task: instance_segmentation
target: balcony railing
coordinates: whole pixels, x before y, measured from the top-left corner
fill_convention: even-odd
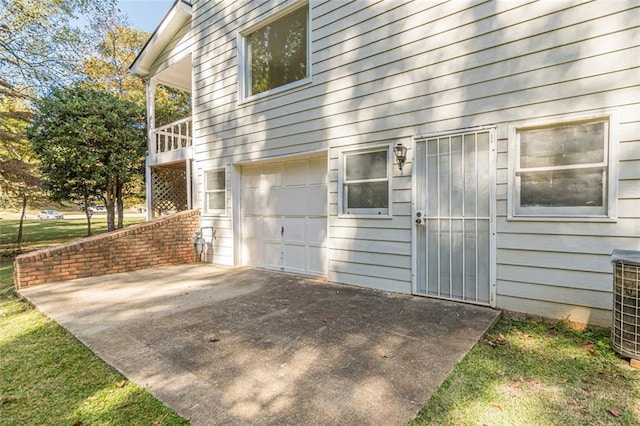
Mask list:
[[[160,154],[192,147],[192,120],[190,116],[157,128],[152,131],[152,146],[153,154]]]

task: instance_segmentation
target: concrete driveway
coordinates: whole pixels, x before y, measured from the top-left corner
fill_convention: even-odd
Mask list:
[[[499,311],[476,306],[391,294],[329,283],[304,277],[249,268],[231,269],[199,264],[133,272],[45,285],[21,290],[22,295],[76,336],[107,362],[197,425],[230,424],[359,424],[394,425],[410,421],[456,364],[498,318]]]

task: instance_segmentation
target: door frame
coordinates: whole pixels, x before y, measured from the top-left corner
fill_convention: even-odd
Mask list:
[[[496,256],[497,251],[496,244],[496,178],[497,170],[496,166],[497,154],[497,125],[464,128],[430,133],[414,136],[413,141],[413,162],[421,161],[416,156],[416,143],[425,139],[447,137],[489,131],[489,159],[490,181],[489,192],[490,220],[489,239],[490,243],[489,262],[489,288],[490,302],[487,306],[496,307],[496,271],[497,267]],[[412,167],[412,215],[410,219],[411,227],[411,246],[412,260],[411,264],[412,286],[412,294],[417,296],[434,297],[417,293],[417,274],[418,260],[417,227],[415,223],[417,208],[417,178],[417,167]],[[459,302],[486,305],[486,304],[460,300]],[[457,301],[449,298],[442,298],[446,300]]]

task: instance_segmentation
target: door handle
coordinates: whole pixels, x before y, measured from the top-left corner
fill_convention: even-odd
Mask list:
[[[424,223],[424,213],[421,211],[417,211],[416,213],[416,217],[415,222],[417,225],[423,225]]]
[[[282,226],[281,229],[281,236],[285,235],[284,234],[284,226]]]

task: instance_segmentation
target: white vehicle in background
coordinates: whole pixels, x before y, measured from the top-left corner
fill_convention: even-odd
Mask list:
[[[63,214],[55,210],[43,210],[38,214],[37,218],[41,220],[44,219],[64,219],[64,218]]]

